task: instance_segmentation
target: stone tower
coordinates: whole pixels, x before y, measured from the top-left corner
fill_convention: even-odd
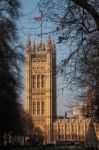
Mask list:
[[[36,46],[35,47],[35,42],[31,43],[29,36],[26,45],[26,110],[31,116],[32,117],[35,128],[39,128],[42,131],[45,143],[51,143],[53,140],[53,134],[52,136],[53,130],[53,121],[55,120],[56,116],[56,75],[55,77],[56,71],[56,56],[55,45],[51,38],[49,37],[46,46],[41,40],[40,43]]]

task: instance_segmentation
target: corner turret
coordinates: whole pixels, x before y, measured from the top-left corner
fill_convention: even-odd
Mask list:
[[[31,45],[30,36],[28,34],[26,45],[26,52],[29,52],[31,49]]]
[[[47,49],[51,49],[52,47],[52,41],[50,35],[48,38],[47,45]]]
[[[31,45],[32,49],[32,52],[35,52],[36,50],[36,46],[34,40]]]

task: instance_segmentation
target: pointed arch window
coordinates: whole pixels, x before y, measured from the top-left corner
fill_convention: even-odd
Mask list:
[[[32,87],[35,88],[36,86],[36,77],[37,76],[33,75],[32,80]]]
[[[37,78],[37,88],[40,88],[40,75],[38,75]]]
[[[43,100],[41,103],[41,114],[44,115],[45,113],[45,102]]]
[[[45,76],[43,75],[41,75],[41,87],[44,88],[45,86]]]
[[[36,113],[36,102],[33,102],[33,115],[37,114]]]
[[[37,113],[39,116],[40,112],[40,102],[38,100],[37,105]]]

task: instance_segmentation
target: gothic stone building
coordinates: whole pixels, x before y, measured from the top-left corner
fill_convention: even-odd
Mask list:
[[[56,115],[56,64],[56,56],[55,45],[51,38],[49,37],[46,46],[41,40],[40,43],[36,46],[34,42],[32,44],[31,42],[29,38],[28,38],[26,46],[26,110],[30,115],[32,117],[35,128],[41,129],[40,130],[43,135],[45,144],[50,143],[56,143],[59,141],[83,141],[85,140],[90,121],[90,119],[86,119],[80,115],[71,118],[65,117],[58,118]],[[99,139],[99,125],[95,124],[95,129],[98,137]]]

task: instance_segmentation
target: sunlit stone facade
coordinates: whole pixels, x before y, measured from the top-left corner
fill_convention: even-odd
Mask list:
[[[79,110],[78,116],[69,117],[61,117],[61,118],[56,116],[56,56],[55,45],[51,38],[49,37],[46,46],[41,40],[37,46],[36,46],[34,42],[32,44],[29,38],[28,39],[26,45],[26,110],[30,115],[32,117],[35,128],[39,128],[41,131],[43,135],[45,144],[50,143],[56,143],[60,141],[72,141],[70,142],[76,141],[74,142],[81,141],[85,141],[89,126],[90,120],[90,118],[85,119],[82,114]],[[97,137],[99,140],[99,124],[94,123],[94,126]]]
[[[54,121],[56,117],[56,73],[56,56],[55,45],[49,36],[46,46],[41,40],[40,42],[36,47],[34,41],[31,45],[31,42],[29,38],[28,37],[26,48],[26,109],[28,113],[32,116],[33,122],[36,128],[40,128],[43,134],[45,141],[45,143],[49,143],[52,142],[52,126]]]
[[[64,142],[64,141],[68,141],[72,143],[78,143],[85,144],[85,139],[87,138],[87,134],[91,134],[89,136],[94,133],[88,133],[90,126],[89,127],[91,118],[73,117],[71,118],[65,117],[63,118],[59,118],[54,122],[53,127],[53,141],[54,143],[58,143],[59,141]],[[99,140],[99,125],[98,123],[94,123],[93,121],[93,125],[92,130],[91,128],[92,132],[95,132],[95,134],[93,138],[94,139],[95,139]]]

